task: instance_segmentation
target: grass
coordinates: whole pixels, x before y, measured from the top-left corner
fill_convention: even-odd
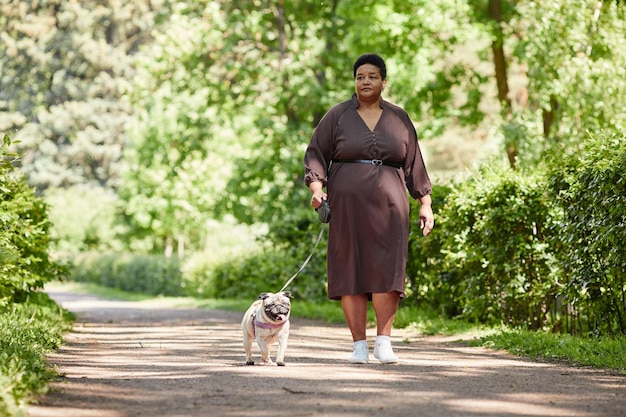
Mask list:
[[[533,332],[526,330],[505,328],[493,334],[484,336],[471,342],[470,345],[479,345],[490,348],[506,350],[513,354],[528,357],[569,363],[574,365],[585,366],[614,370],[626,374],[626,337],[612,337],[608,336],[592,337],[577,337],[565,334],[555,334],[539,331]]]
[[[22,416],[24,408],[34,395],[46,392],[48,382],[57,375],[45,359],[45,355],[61,345],[63,334],[71,328],[74,317],[64,310],[42,293],[31,293],[25,302],[12,304],[0,310],[0,416]]]
[[[541,332],[533,332],[500,327],[491,327],[443,317],[437,313],[405,305],[398,310],[394,324],[395,328],[409,328],[422,335],[444,335],[451,336],[475,346],[506,350],[516,355],[570,363],[574,365],[598,367],[626,373],[626,337],[578,337]],[[300,300],[293,306],[293,314],[301,318],[324,321],[328,323],[345,323],[340,303],[332,301],[320,303]],[[172,307],[192,307],[243,312],[249,307],[251,300],[215,299],[198,299],[186,297],[158,297],[163,304]],[[155,300],[153,296],[129,293],[92,284],[64,283],[63,285],[75,292],[93,294],[104,298],[131,301]],[[370,325],[374,323],[374,312],[370,306],[368,318]]]

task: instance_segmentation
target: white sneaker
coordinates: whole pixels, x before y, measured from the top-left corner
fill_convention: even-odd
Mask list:
[[[363,343],[363,344],[359,343],[355,345],[354,350],[351,356],[348,360],[349,363],[354,364],[367,364],[369,359],[369,350],[367,344]]]
[[[374,357],[379,360],[383,364],[388,364],[400,362],[398,358],[394,353],[390,341],[380,341],[376,343],[374,351]]]

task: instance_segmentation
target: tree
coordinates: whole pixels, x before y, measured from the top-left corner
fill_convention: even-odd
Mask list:
[[[133,72],[131,57],[146,38],[154,14],[148,1],[103,4],[99,1],[70,2],[58,0],[45,0],[36,2],[3,0],[0,4],[0,69],[0,132],[15,132],[15,139],[21,141],[19,149],[27,150],[22,160],[21,170],[40,191],[48,187],[64,187],[76,184],[92,183],[99,186],[112,187],[119,185],[120,173],[120,162],[125,140],[125,125],[130,119],[131,110],[125,96]]]
[[[587,59],[583,67],[570,64],[564,57],[575,53],[568,48],[576,39],[584,39],[592,50],[605,44],[599,72],[603,77],[620,72],[618,66],[607,66],[607,58],[622,60],[616,47],[623,10],[608,3],[599,15],[590,2],[584,13],[606,27],[607,31],[585,31],[579,15],[579,5],[570,0],[546,3],[522,2],[513,3],[501,0],[460,2],[451,0],[367,1],[356,3],[338,0],[322,3],[312,2],[241,1],[227,2],[196,2],[192,8],[180,3],[150,56],[158,63],[143,74],[141,85],[149,87],[141,104],[155,114],[146,119],[154,125],[176,126],[158,138],[140,129],[136,137],[145,136],[136,146],[146,153],[140,160],[149,161],[162,147],[145,146],[147,142],[160,143],[166,148],[179,143],[173,136],[192,130],[186,142],[202,149],[197,158],[218,157],[223,170],[206,182],[221,185],[205,192],[213,197],[200,211],[210,210],[216,217],[228,213],[247,223],[283,221],[294,213],[294,207],[306,207],[306,190],[302,187],[301,156],[314,126],[331,105],[350,96],[352,89],[350,67],[355,55],[374,50],[385,56],[393,75],[387,97],[403,105],[420,123],[420,131],[432,138],[453,124],[474,128],[482,123],[495,123],[511,166],[520,162],[531,166],[565,137],[573,144],[582,141],[582,129],[565,129],[571,119],[585,114],[575,100],[568,99],[567,113],[548,111],[557,96],[561,110],[566,110],[559,95],[546,96],[544,91],[575,79],[577,84],[588,85],[585,68],[595,68],[595,60]],[[606,118],[617,128],[623,123],[619,111]],[[597,90],[576,91],[578,101]],[[547,43],[562,53],[545,54]],[[521,87],[512,87],[514,78],[521,79]],[[180,36],[181,27],[193,29]],[[497,104],[489,115],[489,103]],[[545,121],[546,130],[536,130]],[[175,162],[166,157],[166,167]],[[194,102],[195,111],[185,105]],[[608,125],[596,121],[597,128]],[[564,63],[569,65],[563,75]]]
[[[184,255],[185,247],[198,248],[207,236],[203,233],[207,220],[213,218],[213,206],[216,196],[224,190],[227,180],[231,175],[232,154],[248,147],[252,143],[240,143],[232,126],[245,119],[237,115],[232,98],[241,100],[245,97],[231,91],[230,65],[238,65],[236,60],[229,62],[222,59],[219,52],[226,47],[223,38],[229,29],[224,23],[224,11],[220,10],[216,2],[198,2],[191,5],[184,3],[173,4],[168,20],[162,23],[153,45],[145,48],[136,63],[137,76],[132,95],[133,106],[140,110],[129,132],[130,140],[125,155],[128,167],[120,193],[123,202],[122,211],[124,222],[129,225],[129,240],[144,240],[151,251],[163,251],[170,256],[174,251],[174,245],[178,241],[178,255]]]
[[[534,1],[481,0],[472,2],[475,22],[484,24],[491,36],[493,57],[503,124],[502,131],[506,151],[512,168],[519,162],[529,167],[539,162],[546,154],[563,155],[574,153],[585,140],[588,131],[606,129],[616,132],[624,129],[626,122],[622,109],[626,103],[620,91],[624,86],[625,50],[619,46],[626,32],[626,10],[619,3],[613,2],[558,0],[560,1]],[[521,77],[522,87],[518,88],[516,97],[512,97],[512,77],[506,70],[514,66]]]
[[[177,238],[186,234],[181,228],[192,212],[198,213],[196,226],[211,217],[233,215],[242,222],[266,222],[279,219],[294,206],[302,206],[303,191],[299,156],[313,117],[320,118],[329,100],[319,88],[318,81],[333,79],[332,70],[319,63],[318,50],[332,47],[330,32],[326,44],[311,36],[311,29],[323,34],[330,24],[322,16],[333,18],[331,5],[320,10],[315,2],[304,2],[296,7],[279,2],[263,1],[250,8],[250,2],[198,2],[204,7],[192,8],[179,4],[145,61],[145,70],[140,75],[135,104],[147,109],[133,134],[133,148],[128,154],[130,169],[122,196],[127,201],[126,214],[134,229],[153,230],[166,241],[170,235]],[[175,195],[177,186],[194,191],[201,197],[194,198],[181,194]],[[205,167],[204,175],[182,185],[190,174],[197,175],[199,167]],[[159,221],[164,218],[173,219],[169,227]],[[176,201],[188,203],[185,208]],[[295,59],[296,52],[304,58]]]
[[[121,3],[40,1],[4,2],[0,26],[2,33],[0,100],[2,131],[22,127],[19,139],[34,152],[25,157],[22,169],[40,191],[51,185],[66,186],[83,182],[116,189],[121,183],[122,213],[130,233],[155,237],[148,247],[173,253],[173,246],[199,248],[206,219],[231,215],[245,223],[277,223],[304,218],[308,196],[302,181],[301,159],[309,136],[326,110],[352,93],[351,66],[357,54],[375,51],[386,57],[391,75],[385,97],[407,108],[423,138],[435,138],[451,127],[487,131],[488,136],[498,141],[511,166],[540,164],[546,154],[574,152],[585,137],[585,129],[624,129],[623,99],[625,53],[619,46],[624,34],[624,8],[621,3],[565,0],[548,1],[470,0],[399,0],[329,1],[211,0],[163,2],[157,11],[147,2]]]

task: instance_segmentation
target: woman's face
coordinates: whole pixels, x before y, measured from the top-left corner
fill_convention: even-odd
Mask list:
[[[358,98],[364,100],[370,100],[374,99],[378,100],[386,84],[386,80],[383,80],[379,68],[371,64],[364,64],[357,68],[355,79],[355,87]]]

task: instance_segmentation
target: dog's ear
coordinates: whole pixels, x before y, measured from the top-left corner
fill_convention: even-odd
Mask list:
[[[272,295],[272,293],[266,292],[262,292],[264,293],[260,293],[258,298],[262,300],[264,300]]]
[[[283,291],[282,294],[283,295],[291,299],[292,297],[292,295],[290,291]]]

